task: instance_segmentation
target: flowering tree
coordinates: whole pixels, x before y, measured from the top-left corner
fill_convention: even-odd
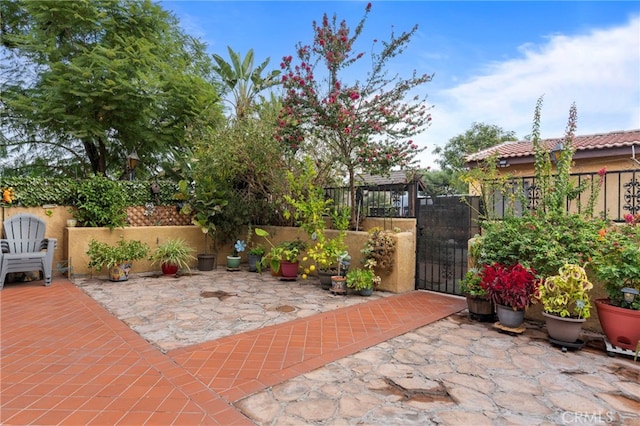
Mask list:
[[[384,174],[394,167],[408,168],[414,164],[416,155],[422,150],[410,138],[426,129],[431,119],[424,97],[416,96],[409,98],[412,90],[432,79],[431,75],[418,75],[415,70],[409,78],[402,78],[397,74],[389,77],[386,68],[390,60],[403,52],[418,27],[396,36],[392,31],[389,42],[373,41],[374,48],[371,53],[371,68],[363,81],[346,82],[341,78],[344,72],[363,58],[364,53],[355,53],[352,49],[362,30],[372,6],[368,3],[363,17],[352,33],[344,20],[338,23],[336,15],[331,21],[325,13],[320,25],[313,21],[314,39],[312,45],[297,44],[298,63],[294,65],[292,56],[284,57],[280,65],[283,71],[281,79],[285,92],[275,138],[291,152],[312,148],[314,152],[322,152],[334,164],[339,164],[348,176],[351,205],[355,205],[355,174],[359,171],[375,174]],[[356,209],[352,209],[352,225],[355,221]]]

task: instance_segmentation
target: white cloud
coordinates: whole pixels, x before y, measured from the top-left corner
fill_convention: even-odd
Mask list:
[[[597,29],[585,34],[572,36],[560,35],[548,36],[546,44],[538,45],[530,43],[520,46],[521,57],[488,64],[481,75],[456,86],[430,94],[430,101],[435,104],[432,127],[417,140],[430,147],[421,158],[423,166],[433,165],[433,156],[428,155],[436,145],[444,145],[451,138],[464,132],[475,122],[498,125],[507,131],[514,130],[520,139],[531,133],[532,120],[536,100],[544,94],[541,129],[542,138],[561,137],[566,127],[569,108],[574,101],[578,111],[578,135],[640,128],[640,16],[634,16],[625,25],[604,29]]]

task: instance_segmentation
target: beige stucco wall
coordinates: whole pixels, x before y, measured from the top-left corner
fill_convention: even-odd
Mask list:
[[[50,207],[28,208],[15,207],[2,209],[2,220],[19,213],[31,213],[46,221],[46,237],[57,238],[58,244],[54,257],[54,268],[70,266],[69,272],[76,275],[92,274],[88,267],[89,258],[86,254],[90,240],[94,239],[112,244],[120,238],[139,240],[148,244],[152,250],[160,244],[171,238],[183,238],[198,253],[204,252],[205,244],[204,236],[196,226],[153,226],[117,228],[113,230],[102,228],[66,227],[66,221],[72,217],[65,206],[48,206]],[[415,219],[367,218],[364,223],[367,229],[373,226],[379,226],[385,229],[397,228],[404,231],[392,234],[397,243],[394,263],[395,267],[391,273],[381,275],[383,281],[378,289],[398,293],[415,290]],[[346,241],[352,258],[351,267],[360,267],[362,256],[360,252],[369,236],[366,231],[349,231]],[[271,235],[272,244],[277,244],[282,241],[300,239],[308,242],[307,234],[298,227],[279,227],[263,226]],[[132,273],[140,273],[158,271],[160,267],[145,259],[134,262]],[[226,265],[226,256],[232,252],[232,242],[218,248],[217,264],[221,266]],[[265,240],[254,234],[251,241],[269,247]],[[239,238],[246,240],[246,229],[238,233]],[[327,237],[334,237],[337,231],[327,230]],[[246,262],[246,252],[241,252],[243,262]],[[106,276],[106,271],[102,271],[94,274]],[[195,268],[198,262],[194,260],[190,265]],[[53,275],[61,275],[55,271]],[[2,230],[0,222],[0,234]]]

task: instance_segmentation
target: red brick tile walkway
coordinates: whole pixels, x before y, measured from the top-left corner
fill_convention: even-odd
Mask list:
[[[465,300],[424,292],[411,292],[316,315],[286,323],[232,336],[163,354],[67,280],[58,279],[48,288],[40,282],[9,286],[0,292],[0,423],[9,425],[42,424],[124,425],[161,424],[253,424],[229,403],[245,396],[444,317],[465,308]]]

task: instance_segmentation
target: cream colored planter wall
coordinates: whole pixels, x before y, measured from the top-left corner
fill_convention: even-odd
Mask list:
[[[66,221],[72,217],[66,206],[48,206],[50,207],[27,208],[15,207],[2,209],[2,220],[19,213],[31,213],[46,221],[46,237],[57,238],[58,244],[54,257],[54,276],[61,274],[55,270],[58,266],[65,267],[69,264],[73,274],[82,275],[93,273],[88,268],[89,259],[86,253],[90,239],[114,243],[120,238],[139,240],[148,244],[152,250],[160,244],[171,238],[182,238],[195,250],[194,254],[204,252],[205,243],[204,236],[196,226],[158,226],[117,228],[111,231],[107,228],[89,228],[79,227],[67,228]],[[379,289],[396,293],[402,293],[415,289],[415,231],[416,223],[415,219],[395,218],[366,218],[363,224],[366,229],[376,226],[389,230],[397,228],[403,231],[392,235],[397,241],[393,272],[382,275],[382,282]],[[352,259],[351,268],[361,267],[361,250],[369,235],[366,231],[349,231],[346,239]],[[301,229],[293,227],[279,227],[263,226],[272,235],[270,239],[275,245],[282,241],[300,239],[308,242],[306,234]],[[133,264],[132,274],[159,271],[160,265],[153,265],[147,260],[138,260]],[[218,249],[217,265],[226,265],[226,256],[232,252],[232,242]],[[251,240],[255,243],[260,243],[269,249],[269,244],[260,237],[253,235]],[[247,240],[246,228],[238,232],[239,239]],[[327,230],[327,237],[334,237],[337,231]],[[102,276],[107,274],[104,270],[93,274]],[[246,251],[241,253],[244,264],[246,260]],[[195,268],[198,261],[193,261],[191,266]],[[2,230],[0,222],[0,234]]]

